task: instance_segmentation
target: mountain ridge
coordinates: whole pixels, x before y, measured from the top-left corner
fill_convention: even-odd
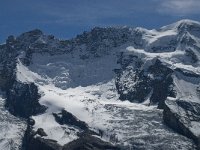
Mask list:
[[[119,27],[121,28],[101,28],[97,27],[70,40],[60,40],[51,35],[45,35],[38,29],[24,33],[17,37],[9,36],[5,44],[0,45],[0,51],[1,55],[0,60],[1,65],[0,72],[0,77],[1,81],[0,86],[5,96],[6,107],[9,112],[16,116],[21,117],[27,120],[27,129],[24,138],[24,143],[23,145],[25,149],[70,149],[106,149],[107,146],[111,149],[156,149],[160,148],[165,149],[195,149],[199,144],[199,134],[194,132],[200,125],[198,117],[199,112],[200,94],[199,90],[200,86],[200,23],[188,20],[183,20],[156,30],[150,30],[139,28]],[[4,143],[0,143],[4,147],[8,142],[2,136],[1,138]],[[22,148],[20,143],[19,143],[18,149]],[[175,130],[169,129],[166,125]],[[80,144],[78,148],[76,143]],[[99,144],[101,141],[103,145]]]

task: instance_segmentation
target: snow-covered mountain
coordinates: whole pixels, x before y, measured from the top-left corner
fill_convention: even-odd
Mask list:
[[[200,149],[200,34],[200,23],[189,20],[183,20],[156,30],[149,30],[142,28],[132,28],[126,27],[116,28],[112,27],[106,28],[95,28],[69,40],[60,40],[51,35],[45,35],[39,29],[24,33],[17,37],[9,36],[5,44],[0,45],[0,86],[2,95],[0,101],[0,132],[0,146],[5,150],[13,149],[42,150],[104,150],[108,149],[113,150],[122,149],[155,150],[160,149],[167,150],[185,150]]]

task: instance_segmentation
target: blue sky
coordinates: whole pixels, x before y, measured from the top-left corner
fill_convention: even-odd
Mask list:
[[[66,39],[73,37],[78,34],[82,33],[83,31],[87,31],[96,26],[123,26],[125,25],[134,27],[139,26],[144,27],[150,29],[154,28],[158,28],[164,25],[177,21],[181,19],[191,19],[195,20],[200,21],[200,0],[0,0],[1,5],[0,6],[0,42],[4,42],[8,35],[19,35],[20,33],[28,31],[37,28],[41,29],[44,33],[48,34],[52,34],[59,38]]]

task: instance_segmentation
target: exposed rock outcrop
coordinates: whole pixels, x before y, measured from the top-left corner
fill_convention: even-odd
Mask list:
[[[7,99],[6,102],[6,106],[11,113],[17,116],[24,117],[22,118],[27,118],[33,115],[44,112],[46,108],[44,107],[46,106],[41,106],[38,101],[40,97],[37,86],[33,83],[28,84],[22,83],[15,81],[12,87],[6,91],[6,95]]]
[[[47,139],[46,139],[39,137],[35,137],[33,138],[32,138],[29,140],[28,147],[26,147],[26,150],[62,150],[62,146],[61,146],[57,143],[58,142],[53,140]]]
[[[88,127],[86,123],[82,121],[77,118],[72,114],[71,113],[64,110],[61,111],[61,112],[57,114],[55,113],[53,113],[53,117],[54,116],[56,121],[60,124],[62,125],[64,124],[72,126],[74,126],[81,129],[82,130],[88,130]]]
[[[143,102],[148,99],[150,100],[150,104],[154,104],[158,103],[158,108],[163,108],[163,106],[165,99],[169,96],[174,97],[176,96],[176,92],[173,88],[173,80],[171,76],[173,72],[173,70],[164,65],[159,59],[156,59],[154,63],[145,69],[141,67],[145,67],[144,66],[139,58],[135,56],[136,57],[129,57],[130,61],[126,59],[122,61],[121,62],[122,69],[117,71],[116,86],[121,100],[128,100],[132,102]]]
[[[67,144],[63,147],[63,150],[120,150],[120,148],[109,143],[101,140],[101,139],[93,135],[87,134],[88,133],[83,133],[80,137],[80,138],[71,142]]]
[[[163,116],[164,122],[170,127],[180,133],[194,140],[197,145],[200,146],[200,104],[195,102],[190,102],[186,100],[166,100],[165,102]]]

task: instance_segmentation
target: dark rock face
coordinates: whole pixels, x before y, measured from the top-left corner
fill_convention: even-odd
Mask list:
[[[65,124],[77,127],[83,130],[88,130],[88,127],[86,123],[82,121],[81,121],[73,115],[70,113],[64,110],[62,110],[61,113],[56,114],[56,113],[53,114],[55,118],[55,119],[58,123],[62,125]]]
[[[200,124],[200,105],[199,103],[184,101],[186,100],[167,100],[165,103],[164,107],[163,118],[165,123],[170,127],[176,131],[194,140],[195,143],[200,146],[200,134],[199,130]]]
[[[45,111],[45,107],[40,105],[38,101],[40,97],[40,96],[38,93],[37,85],[36,87],[33,82],[30,84],[20,83],[16,81],[15,81],[11,89],[7,90],[6,92],[7,98],[6,102],[6,106],[11,113],[17,116],[28,118],[28,117],[36,114],[41,113]]]
[[[99,56],[103,54],[101,53],[109,53],[109,49],[119,46],[131,40],[135,41],[137,41],[132,39],[135,37],[140,38],[140,43],[142,40],[141,33],[139,37],[139,32],[135,31],[133,34],[128,28],[105,28],[95,27],[95,28],[90,31],[92,32],[85,32],[82,34],[77,36],[73,41],[73,43],[76,43],[76,45],[81,45],[85,44],[87,48],[88,51],[98,57]]]
[[[150,102],[154,104],[157,103],[159,108],[163,108],[164,102],[168,96],[173,97],[177,96],[176,95],[175,91],[173,89],[173,80],[171,76],[171,75],[173,72],[173,70],[169,69],[169,68],[162,64],[160,60],[156,60],[155,64],[149,67],[148,72],[153,75],[153,79],[151,81],[151,85],[153,88],[153,92],[150,98]]]
[[[44,130],[45,129],[39,128],[38,129],[35,134],[37,134],[41,136],[41,137],[46,136],[47,136],[47,135]]]
[[[111,144],[107,142],[105,142],[98,138],[89,134],[85,133],[81,135],[80,138],[69,143],[63,147],[63,150],[120,150],[120,148]]]
[[[117,75],[115,82],[118,92],[120,95],[120,99],[123,100],[128,100],[132,102],[142,102],[144,101],[146,96],[150,93],[151,89],[150,88],[150,78],[146,75],[145,75],[143,70],[139,69],[142,67],[142,61],[136,56],[132,55],[128,55],[128,56],[121,53],[121,55],[118,61],[118,62],[121,66],[121,69],[115,71]]]
[[[12,42],[10,40],[11,37],[10,36],[8,43],[4,45],[0,45],[0,76],[0,88],[3,90],[9,89],[10,87],[13,83],[15,79],[15,71],[14,71],[16,67],[16,59],[17,53],[14,49],[11,44]]]
[[[35,137],[37,138],[31,138],[28,144],[28,148],[27,146],[26,150],[62,150],[62,148],[56,141],[48,139],[46,139],[39,137]]]
[[[144,76],[143,71],[141,72],[136,72],[131,69],[129,70],[124,71],[126,72],[121,71],[120,74],[118,74],[116,81],[116,85],[118,92],[120,95],[120,99],[123,100],[128,100],[132,102],[141,102],[145,101],[146,96],[147,97],[151,90],[150,85],[150,80],[148,77]],[[132,86],[129,81],[133,82]],[[129,80],[128,82],[127,79]],[[124,78],[125,80],[123,80]],[[125,77],[122,77],[123,76]]]
[[[150,66],[146,69],[142,69],[142,65],[141,60],[135,56],[136,57],[130,57],[129,55],[130,60],[126,59],[122,61],[120,61],[122,68],[122,69],[117,71],[116,86],[121,100],[128,100],[132,102],[144,102],[149,95],[150,100],[150,104],[154,104],[158,103],[158,108],[163,108],[163,106],[164,102],[167,97],[167,96],[174,97],[177,95],[173,89],[173,80],[171,76],[173,72],[173,70],[169,69],[167,66],[163,65],[161,61],[157,59],[154,64]]]

